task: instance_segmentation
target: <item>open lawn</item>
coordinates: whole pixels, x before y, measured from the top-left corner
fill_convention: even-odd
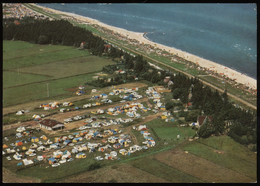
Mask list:
[[[195,130],[194,130],[190,127],[181,127],[176,124],[176,122],[165,122],[164,120],[160,119],[155,119],[151,121],[146,123],[147,127],[152,128],[153,130],[160,139],[170,142],[171,141],[181,141],[191,138],[195,135]],[[181,135],[180,136],[179,140],[177,140],[177,135]]]
[[[63,180],[60,182],[71,183],[75,182],[78,183],[156,183],[169,182],[166,180],[158,177],[154,175],[125,163],[123,164],[108,166],[95,170],[79,174],[68,178],[63,181]]]
[[[68,47],[65,49],[56,51],[52,51],[43,53],[37,52],[36,54],[23,56],[21,57],[14,57],[10,59],[4,59],[3,70],[13,69],[26,67],[31,66],[46,64],[53,62],[61,61],[64,60],[71,59],[79,57],[91,55],[88,52],[84,50],[79,50],[73,47]],[[56,46],[57,48],[60,46]],[[24,51],[25,53],[27,52],[25,51]]]
[[[3,49],[4,47],[3,54],[3,59],[5,60],[17,58],[27,56],[36,55],[50,52],[55,51],[59,51],[68,49],[68,46],[61,46],[57,47],[57,45],[41,45],[33,44],[28,42],[20,41],[14,41],[4,40],[3,43]]]
[[[41,45],[20,41],[3,41],[3,54],[4,58],[3,63],[3,105],[4,107],[42,99],[62,97],[75,95],[75,92],[68,91],[72,88],[75,88],[91,80],[95,72],[101,71],[104,66],[115,63],[112,60],[101,57],[93,56],[86,50],[79,50],[73,47],[68,46],[48,45]],[[89,85],[87,90],[92,89]]]
[[[71,96],[75,95],[75,92],[71,92],[67,90],[73,87],[77,87],[80,85],[84,85],[87,81],[92,80],[92,76],[95,74],[84,74],[79,76],[67,77],[62,79],[52,80],[40,83],[35,83],[17,87],[13,87],[8,89],[3,90],[3,107],[7,106],[23,103],[41,99],[48,99],[52,97],[57,99],[58,97],[56,96]],[[49,96],[48,98],[47,88],[47,84],[48,82]]]
[[[58,78],[80,74],[89,73],[100,71],[101,71],[103,67],[107,65],[114,64],[114,62],[110,60],[100,57],[94,56],[90,55],[92,56],[87,56],[70,59],[61,61],[55,62],[48,64],[39,65],[31,67],[28,67],[20,69],[21,72],[28,72],[26,73],[32,72],[43,75],[48,75],[53,77],[54,78]]]
[[[50,77],[44,75],[32,74],[21,73],[10,71],[4,71],[3,74],[3,87],[4,89],[10,87],[16,86],[24,84],[36,82],[40,81],[44,81],[50,79]]]
[[[203,182],[197,178],[190,175],[186,173],[179,171],[179,170],[165,164],[155,159],[156,158],[148,157],[142,158],[132,161],[130,164],[135,167],[140,169],[153,175],[154,175],[159,178],[164,179],[170,182],[175,183],[181,183],[179,182],[186,183],[192,183],[197,182],[195,183]]]
[[[200,139],[193,143],[186,145],[181,149],[188,151],[193,154],[200,157],[224,167],[240,173],[249,177],[256,180],[256,172],[257,168],[256,159],[256,154],[255,154],[245,147],[235,142],[234,140],[227,136],[222,136],[220,137],[213,137],[206,139]]]
[[[241,183],[255,181],[255,180],[248,177],[243,174],[240,173],[229,169],[219,164],[217,164],[212,161],[210,161],[199,156],[194,155],[191,153],[185,153],[184,151],[176,150],[170,150],[170,151],[155,155],[155,158],[159,161],[168,165],[180,171],[195,177],[204,182],[210,183],[215,182],[222,183],[226,183],[243,182]]]

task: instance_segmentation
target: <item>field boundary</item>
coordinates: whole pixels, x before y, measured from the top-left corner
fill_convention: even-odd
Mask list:
[[[63,77],[59,78],[55,78],[41,81],[29,83],[18,85],[4,88],[2,89],[6,89],[15,88],[28,85],[35,84],[43,83],[57,80],[64,79],[72,77],[75,77],[83,75],[92,74],[100,72],[100,71],[101,70],[87,73],[78,74],[76,75]],[[39,73],[38,75],[40,75]]]

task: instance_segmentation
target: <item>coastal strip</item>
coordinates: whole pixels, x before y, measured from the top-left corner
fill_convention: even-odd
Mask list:
[[[97,25],[106,29],[111,30],[129,39],[133,39],[137,40],[141,44],[147,44],[165,51],[171,53],[172,55],[176,55],[184,59],[192,62],[201,67],[212,71],[219,74],[222,74],[238,83],[245,85],[254,90],[257,90],[257,80],[244,74],[225,66],[209,60],[200,57],[178,49],[171,47],[166,46],[149,40],[145,37],[145,33],[136,32],[130,31],[125,29],[112,26],[101,22],[95,19],[79,15],[72,13],[65,12],[49,8],[35,4],[33,4],[33,5],[43,9],[43,10],[57,14],[63,15],[70,16],[85,24]]]

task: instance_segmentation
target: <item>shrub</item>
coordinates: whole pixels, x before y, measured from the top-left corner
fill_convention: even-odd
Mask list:
[[[94,170],[100,168],[101,168],[101,167],[100,163],[96,162],[92,164],[91,164],[88,169],[89,171]]]

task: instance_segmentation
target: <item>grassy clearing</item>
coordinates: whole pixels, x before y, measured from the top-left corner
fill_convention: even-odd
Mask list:
[[[226,136],[219,137],[213,137],[206,139],[200,139],[199,141],[185,145],[182,149],[186,150],[195,155],[208,160],[219,165],[230,169],[248,176],[255,179],[256,177],[256,155],[252,152],[251,152],[245,147],[233,141],[230,137]],[[218,150],[224,153],[218,153],[214,150]]]
[[[4,47],[3,54],[3,59],[6,60],[14,58],[19,58],[19,57],[35,55],[46,53],[54,51],[64,50],[68,49],[68,46],[61,46],[57,47],[57,45],[45,45],[33,44],[28,42],[20,41],[14,41],[4,40],[3,43],[3,49]]]
[[[92,80],[92,76],[95,74],[84,74],[77,76],[64,78],[43,83],[37,83],[26,85],[23,86],[10,88],[3,91],[3,106],[9,106],[13,105],[42,99],[42,100],[52,98],[59,98],[56,96],[74,96],[76,92],[71,92],[67,90],[72,87],[77,87],[82,84],[86,83],[88,81]],[[49,96],[48,98],[47,87],[47,83],[49,83],[48,87],[49,89]]]
[[[16,54],[15,51],[20,50],[28,50],[30,48],[31,50],[34,46],[35,48],[35,44],[30,43],[22,41],[11,41],[3,40],[3,54],[4,58],[9,56],[10,57],[12,57],[12,55],[10,56],[10,53],[15,54]]]
[[[22,115],[16,115],[16,113],[11,113],[3,116],[3,120],[2,120],[4,125],[7,124],[9,124],[19,122],[24,122],[29,120],[33,120],[32,116],[35,114],[39,115],[44,114],[46,116],[54,113],[58,111],[56,110],[45,110],[38,108],[40,109],[35,109],[29,112],[30,113],[25,113]]]
[[[41,45],[18,41],[4,41],[4,60],[3,62],[4,70],[12,70],[10,71],[4,71],[3,77],[4,81],[3,86],[4,89],[3,94],[3,105],[4,107],[31,101],[48,98],[47,87],[48,82],[49,98],[56,98],[60,96],[64,97],[75,95],[72,91],[67,90],[82,85],[91,80],[94,75],[94,72],[100,72],[104,66],[115,63],[111,60],[103,57],[91,56],[87,50],[78,50],[74,47],[51,45]]]
[[[114,62],[105,58],[94,56],[85,56],[83,57],[68,59],[60,61],[47,64],[40,65],[29,67],[23,68],[19,71],[24,72],[32,72],[43,75],[49,75],[53,77],[54,78],[58,78],[76,75],[78,74],[89,73],[100,71],[101,71],[103,67],[107,65],[114,64]]]
[[[40,81],[48,80],[50,77],[42,75],[32,74],[27,74],[19,72],[5,71],[3,73],[3,88],[6,88],[20,85]]]
[[[44,64],[46,64],[52,62],[60,61],[74,58],[84,56],[88,56],[89,54],[88,52],[84,50],[80,50],[76,49],[73,47],[67,47],[69,48],[63,50],[57,51],[48,52],[44,53],[40,53],[36,55],[23,56],[23,57],[7,59],[8,60],[4,60],[3,69],[5,70],[19,68],[37,65]]]
[[[182,182],[187,183],[197,182],[196,183],[202,182],[201,180],[197,179],[197,178],[185,173],[171,167],[157,160],[150,157],[146,158],[142,158],[135,160],[131,162],[131,165],[144,171],[154,175],[158,177],[162,178],[170,182],[178,183]]]

